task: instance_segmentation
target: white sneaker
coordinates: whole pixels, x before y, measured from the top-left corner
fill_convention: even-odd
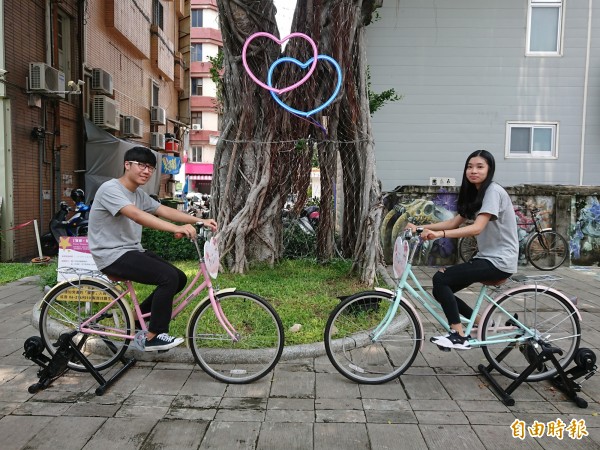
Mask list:
[[[157,351],[168,350],[177,346],[184,342],[184,339],[180,337],[176,338],[165,333],[157,334],[153,339],[149,340],[146,337],[144,351]]]
[[[470,336],[460,336],[457,332],[452,330],[448,335],[444,336],[437,336],[430,339],[431,342],[441,347],[459,350],[467,350],[471,349],[469,341],[471,339]]]

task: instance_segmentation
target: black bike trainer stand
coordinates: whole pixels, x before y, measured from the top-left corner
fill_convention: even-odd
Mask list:
[[[586,381],[597,372],[596,355],[591,349],[581,348],[576,351],[574,358],[576,366],[565,372],[554,355],[562,355],[562,350],[547,343],[539,343],[541,350],[539,354],[531,343],[527,343],[518,348],[530,364],[506,389],[502,388],[490,373],[495,368],[491,365],[479,365],[478,369],[491,384],[505,405],[513,406],[515,401],[510,394],[516,390],[534,370],[542,371],[546,369],[545,362],[551,362],[557,370],[557,375],[551,379],[552,383],[569,397],[579,408],[587,408],[588,402],[576,394],[581,391],[581,385],[574,380],[584,376]],[[513,345],[504,349],[498,356],[497,360],[500,361],[518,347]]]
[[[74,331],[61,334],[54,346],[57,350],[51,359],[42,353],[45,348],[42,339],[37,336],[33,336],[27,339],[24,344],[24,356],[42,367],[38,372],[39,381],[28,388],[29,393],[35,393],[46,388],[55,380],[64,374],[68,369],[68,363],[72,361],[79,361],[96,380],[100,385],[95,391],[96,395],[100,396],[104,394],[107,388],[111,386],[126,370],[133,366],[136,362],[135,358],[127,359],[123,357],[121,360],[123,367],[107,380],[99,373],[79,349],[72,339],[79,332]]]

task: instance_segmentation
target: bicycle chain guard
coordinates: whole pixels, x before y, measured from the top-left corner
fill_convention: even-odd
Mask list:
[[[135,335],[130,346],[132,349],[141,351],[145,351],[145,344],[147,331],[143,330],[139,330]]]

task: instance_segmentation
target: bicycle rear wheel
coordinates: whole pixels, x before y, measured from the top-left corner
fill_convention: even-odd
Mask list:
[[[567,300],[544,287],[523,287],[523,288],[496,299],[496,303],[482,319],[482,340],[489,341],[488,345],[482,347],[483,353],[492,366],[505,376],[515,379],[529,366],[539,352],[536,347],[538,342],[547,343],[562,350],[563,355],[556,355],[562,368],[566,368],[572,360],[580,344],[581,332],[579,318],[574,306]],[[557,371],[553,365],[541,363],[525,381],[539,381],[554,377]],[[531,332],[526,331],[514,322],[515,318],[529,328]],[[527,338],[520,342],[500,342],[511,339]]]
[[[188,343],[195,359],[205,372],[214,378],[224,382],[238,384],[248,383],[259,379],[271,371],[281,356],[284,345],[284,334],[282,322],[273,307],[265,300],[255,294],[239,291],[216,294],[216,300],[220,305],[227,320],[231,323],[237,334],[235,340],[227,333],[218,320],[210,301],[203,302],[194,312],[188,324]]]
[[[57,350],[53,345],[61,334],[77,330],[83,321],[97,313],[118,296],[117,292],[100,282],[92,280],[76,280],[60,283],[47,293],[42,301],[39,319],[39,331],[42,340],[51,357]],[[78,333],[73,337],[73,341],[94,367],[98,370],[106,369],[122,358],[129,344],[129,339],[110,336],[103,336],[92,334]],[[131,331],[131,320],[129,311],[120,298],[97,320],[88,325],[90,329],[124,335],[129,335]],[[73,361],[68,364],[69,368],[78,371],[88,371],[79,361]]]
[[[384,332],[374,341],[374,330],[383,320],[394,299],[393,294],[379,291],[366,291],[354,295],[344,300],[331,312],[325,328],[324,339],[327,356],[336,369],[344,376],[353,381],[366,384],[380,384],[398,377],[409,368],[417,355],[421,344],[422,330],[412,310],[400,301],[396,314]]]
[[[474,236],[467,236],[469,237],[464,237],[460,239],[458,244],[459,250],[459,255],[463,262],[467,262],[476,254],[478,250],[477,241]]]
[[[526,255],[531,264],[538,269],[547,271],[555,269],[562,265],[568,256],[568,244],[564,237],[556,232],[551,230],[545,230],[534,235],[528,242],[526,248]]]

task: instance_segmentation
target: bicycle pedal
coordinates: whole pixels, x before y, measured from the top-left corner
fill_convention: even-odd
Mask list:
[[[444,352],[451,352],[451,348],[444,347],[440,345],[437,345],[438,349]]]

